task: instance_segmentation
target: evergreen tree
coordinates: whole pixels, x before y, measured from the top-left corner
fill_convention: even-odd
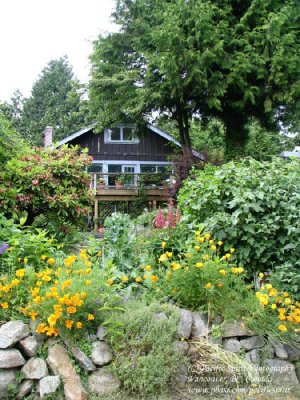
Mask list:
[[[92,79],[90,89],[91,106],[100,127],[127,118],[138,121],[151,118],[154,111],[166,115],[177,122],[180,140],[184,148],[191,152],[190,125],[193,118],[201,118],[202,122],[213,117],[222,120],[225,126],[226,158],[230,157],[246,145],[249,123],[254,116],[267,130],[279,130],[281,124],[297,127],[299,123],[300,106],[299,102],[300,94],[299,80],[300,70],[299,43],[299,2],[295,0],[173,0],[118,0],[114,18],[121,28],[119,32],[100,37],[95,43],[92,57]]]
[[[84,91],[78,80],[74,78],[71,65],[70,65],[66,56],[57,60],[51,60],[43,70],[38,80],[34,83],[30,97],[25,99],[23,103],[23,109],[21,113],[20,126],[20,133],[33,144],[39,146],[43,145],[43,133],[46,126],[51,125],[54,129],[54,140],[58,140],[74,132],[79,129],[84,125],[87,114],[87,101],[83,99]]]

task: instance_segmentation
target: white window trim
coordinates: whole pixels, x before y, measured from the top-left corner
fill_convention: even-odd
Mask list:
[[[110,128],[105,128],[104,131],[104,143],[107,144],[115,144],[113,143],[120,144],[136,144],[140,143],[140,141],[138,137],[135,137],[131,140],[123,140],[123,129],[126,128],[131,128],[135,131],[135,127],[131,125],[119,125],[115,127],[120,129],[121,139],[122,140],[114,140],[110,139],[110,132],[109,134]]]

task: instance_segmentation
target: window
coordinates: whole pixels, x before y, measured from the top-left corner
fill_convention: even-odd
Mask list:
[[[87,169],[88,173],[98,173],[96,172],[102,173],[102,164],[93,164],[89,166],[88,167]]]
[[[132,126],[116,126],[118,127],[110,128],[106,128],[104,134],[104,142],[107,143],[139,143],[139,139],[136,137],[135,132],[135,128]]]

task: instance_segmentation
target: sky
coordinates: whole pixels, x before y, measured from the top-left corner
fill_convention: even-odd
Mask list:
[[[0,72],[0,101],[8,101],[16,89],[20,89],[25,97],[30,96],[33,83],[38,79],[40,73],[49,61],[67,55],[76,77],[82,82],[87,82],[89,78],[89,56],[92,50],[92,41],[96,39],[98,35],[117,30],[111,20],[110,15],[113,10],[115,2],[114,0],[0,0],[0,47],[1,51]]]

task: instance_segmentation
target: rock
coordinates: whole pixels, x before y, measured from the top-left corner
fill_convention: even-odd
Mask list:
[[[237,321],[233,323],[224,322],[221,327],[221,333],[223,338],[233,337],[242,336],[254,336],[255,334],[250,331],[246,328],[245,323],[242,321]]]
[[[108,364],[111,362],[112,358],[110,347],[104,342],[97,341],[92,343],[92,352],[91,359],[93,363],[99,366],[103,366]]]
[[[80,378],[76,372],[71,362],[65,349],[62,345],[57,344],[49,348],[47,361],[49,366],[55,375],[59,375],[64,385],[65,400],[87,400],[87,394],[82,385]]]
[[[240,342],[242,347],[247,350],[250,350],[263,347],[265,344],[265,340],[260,336],[252,336],[252,337],[244,339],[241,339]]]
[[[16,397],[16,400],[21,400],[29,394],[30,394],[33,388],[33,381],[31,380],[25,380],[20,384],[18,393]]]
[[[192,316],[192,328],[191,333],[192,337],[207,337],[210,331],[209,332],[208,322],[208,318],[207,314],[199,313],[193,313]]]
[[[48,395],[55,393],[58,388],[59,388],[61,381],[59,377],[60,376],[46,376],[40,380],[37,387],[37,391],[39,392],[41,398],[42,398]]]
[[[9,349],[7,350],[0,350],[0,368],[3,369],[7,369],[12,368],[19,367],[25,364],[25,360],[19,350],[15,349]]]
[[[294,345],[286,344],[284,344],[284,348],[286,351],[288,355],[288,360],[291,361],[298,361],[300,358],[300,344],[296,343],[292,344]]]
[[[212,324],[216,325],[220,325],[224,320],[224,319],[221,315],[217,315],[213,318],[212,323]]]
[[[21,321],[11,321],[1,326],[0,331],[0,349],[5,349],[13,345],[22,339],[23,339],[29,335],[29,329],[27,325],[26,325]]]
[[[222,346],[222,338],[221,336],[217,337],[212,337],[214,336],[209,335],[207,339],[208,339],[209,342],[219,346]]]
[[[23,367],[21,371],[24,375],[26,379],[40,379],[48,375],[48,370],[47,365],[44,359],[40,358],[30,358],[27,362]]]
[[[120,381],[116,378],[110,373],[102,369],[98,369],[97,371],[93,372],[90,376],[88,380],[89,385],[89,389],[94,393],[102,395],[107,395],[114,392],[118,390],[120,386]]]
[[[94,334],[86,333],[85,336],[88,342],[93,342],[97,340],[97,336]]]
[[[259,351],[257,349],[253,349],[251,350],[245,354],[245,360],[250,363],[258,365],[260,364],[260,358]]]
[[[77,347],[73,345],[70,341],[66,340],[64,340],[64,341],[68,348],[71,352],[73,356],[76,360],[82,369],[87,372],[91,372],[97,369],[89,357],[82,351]]]
[[[288,359],[288,354],[284,347],[282,343],[276,341],[272,341],[271,343],[273,348],[274,348],[275,354],[277,358],[282,359]]]
[[[180,317],[179,324],[178,328],[177,335],[179,339],[184,338],[189,338],[191,334],[192,324],[193,320],[192,313],[189,311],[184,309],[180,309]]]
[[[266,359],[265,362],[266,370],[269,374],[272,380],[273,385],[285,387],[292,388],[299,384],[295,371],[295,366],[291,363],[287,361],[283,360],[275,359]]]
[[[155,313],[153,316],[153,319],[158,320],[168,320],[168,319],[167,315],[163,312],[157,312],[159,313]]]
[[[106,331],[105,327],[101,326],[99,326],[97,330],[97,336],[98,340],[103,341],[105,340],[106,332]]]
[[[239,341],[236,339],[232,338],[227,340],[226,340],[224,344],[224,349],[231,352],[235,353],[239,353],[241,349],[241,345]]]
[[[0,399],[7,399],[8,394],[8,390],[9,386],[15,384],[16,382],[16,372],[13,370],[9,370],[7,371],[0,371]]]
[[[189,346],[187,342],[185,341],[176,341],[173,343],[173,347],[175,351],[179,354],[183,356],[187,355],[189,350]]]
[[[28,337],[24,339],[19,342],[19,347],[23,354],[28,357],[33,357],[36,355],[38,347],[38,343],[36,338],[33,336],[28,336]]]

